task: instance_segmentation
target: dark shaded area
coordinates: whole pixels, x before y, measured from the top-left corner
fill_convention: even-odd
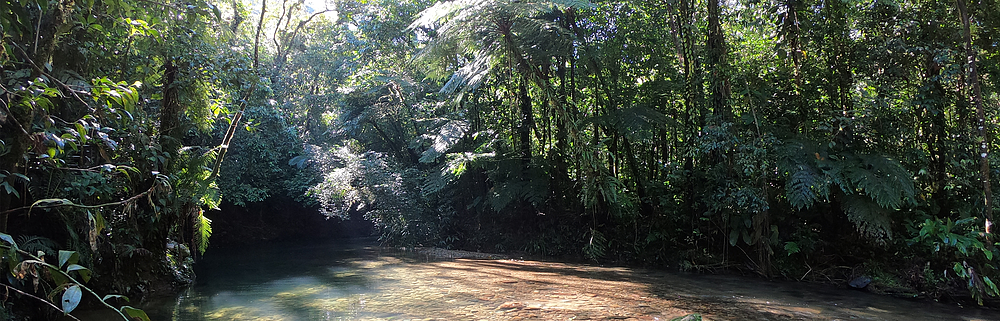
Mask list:
[[[371,222],[364,219],[360,213],[354,212],[346,220],[335,217],[329,218],[319,213],[317,209],[304,206],[292,200],[280,198],[272,198],[267,201],[248,205],[246,207],[223,203],[219,210],[207,212],[206,216],[211,219],[214,232],[211,239],[212,248],[221,247],[241,246],[268,241],[313,240],[360,238],[372,235],[373,228]]]

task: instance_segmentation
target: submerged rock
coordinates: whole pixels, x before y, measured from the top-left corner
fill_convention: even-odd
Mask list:
[[[872,280],[870,277],[866,276],[861,276],[856,278],[855,278],[849,282],[849,285],[853,288],[861,289],[864,288],[870,284]]]

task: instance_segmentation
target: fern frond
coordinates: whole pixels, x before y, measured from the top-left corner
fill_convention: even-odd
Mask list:
[[[45,253],[46,256],[55,256],[59,247],[56,242],[48,238],[39,236],[20,236],[17,243],[18,243],[21,250],[34,254],[40,251]]]
[[[904,201],[914,197],[915,193],[915,189],[913,185],[912,174],[908,171],[897,161],[881,155],[862,155],[859,157],[865,166],[871,168],[870,175],[866,177],[862,182],[857,182],[857,185],[863,189],[867,195],[877,202],[880,206],[891,209],[897,209],[901,207]]]
[[[212,233],[211,223],[210,219],[204,216],[204,211],[199,210],[198,215],[196,219],[197,240],[199,253],[203,254],[207,249],[209,243],[209,239]]]
[[[442,94],[451,94],[463,86],[472,89],[479,87],[486,78],[495,63],[492,55],[481,53],[476,55],[475,59],[458,69],[438,92]]]
[[[791,205],[798,209],[808,208],[821,198],[826,198],[828,195],[819,195],[817,191],[821,185],[820,181],[821,177],[812,168],[803,165],[799,165],[799,170],[793,173],[790,178],[786,181],[786,195]]]
[[[892,238],[891,227],[891,220],[889,216],[890,211],[873,201],[867,197],[855,195],[844,195],[841,205],[849,221],[855,224],[856,227],[864,236],[876,239]]]

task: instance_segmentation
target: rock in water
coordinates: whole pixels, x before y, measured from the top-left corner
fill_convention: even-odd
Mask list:
[[[862,276],[855,278],[849,282],[849,285],[854,288],[861,289],[865,287],[869,284],[870,284],[872,280],[870,277],[866,276]]]

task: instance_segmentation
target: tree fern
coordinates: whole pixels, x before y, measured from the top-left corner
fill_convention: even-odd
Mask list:
[[[883,207],[867,197],[856,195],[845,195],[842,200],[841,205],[849,221],[851,221],[863,235],[874,239],[891,238],[891,220],[889,216],[890,210]]]
[[[870,168],[869,175],[856,183],[861,189],[881,206],[890,209],[897,209],[901,207],[905,201],[912,198],[915,193],[912,176],[899,162],[880,155],[861,155],[860,158],[864,167]]]
[[[443,76],[450,72],[455,64],[460,65],[440,92],[451,93],[461,88],[474,89],[486,79],[488,74],[504,55],[524,55],[545,59],[558,53],[567,54],[573,40],[572,33],[556,23],[537,18],[540,14],[566,8],[588,8],[593,6],[590,2],[558,0],[536,1],[482,0],[457,0],[439,2],[421,12],[409,28],[413,30],[434,30],[434,37],[413,59],[429,62],[429,74]],[[516,34],[516,38],[506,37]]]
[[[915,196],[912,175],[897,161],[884,155],[871,153],[858,154],[848,151],[833,151],[826,145],[808,141],[791,141],[782,147],[783,159],[779,161],[779,168],[788,175],[785,182],[785,192],[790,205],[798,209],[808,208],[820,200],[828,200],[831,186],[838,186],[838,199],[847,217],[863,235],[877,239],[891,237],[889,213],[902,207]]]

